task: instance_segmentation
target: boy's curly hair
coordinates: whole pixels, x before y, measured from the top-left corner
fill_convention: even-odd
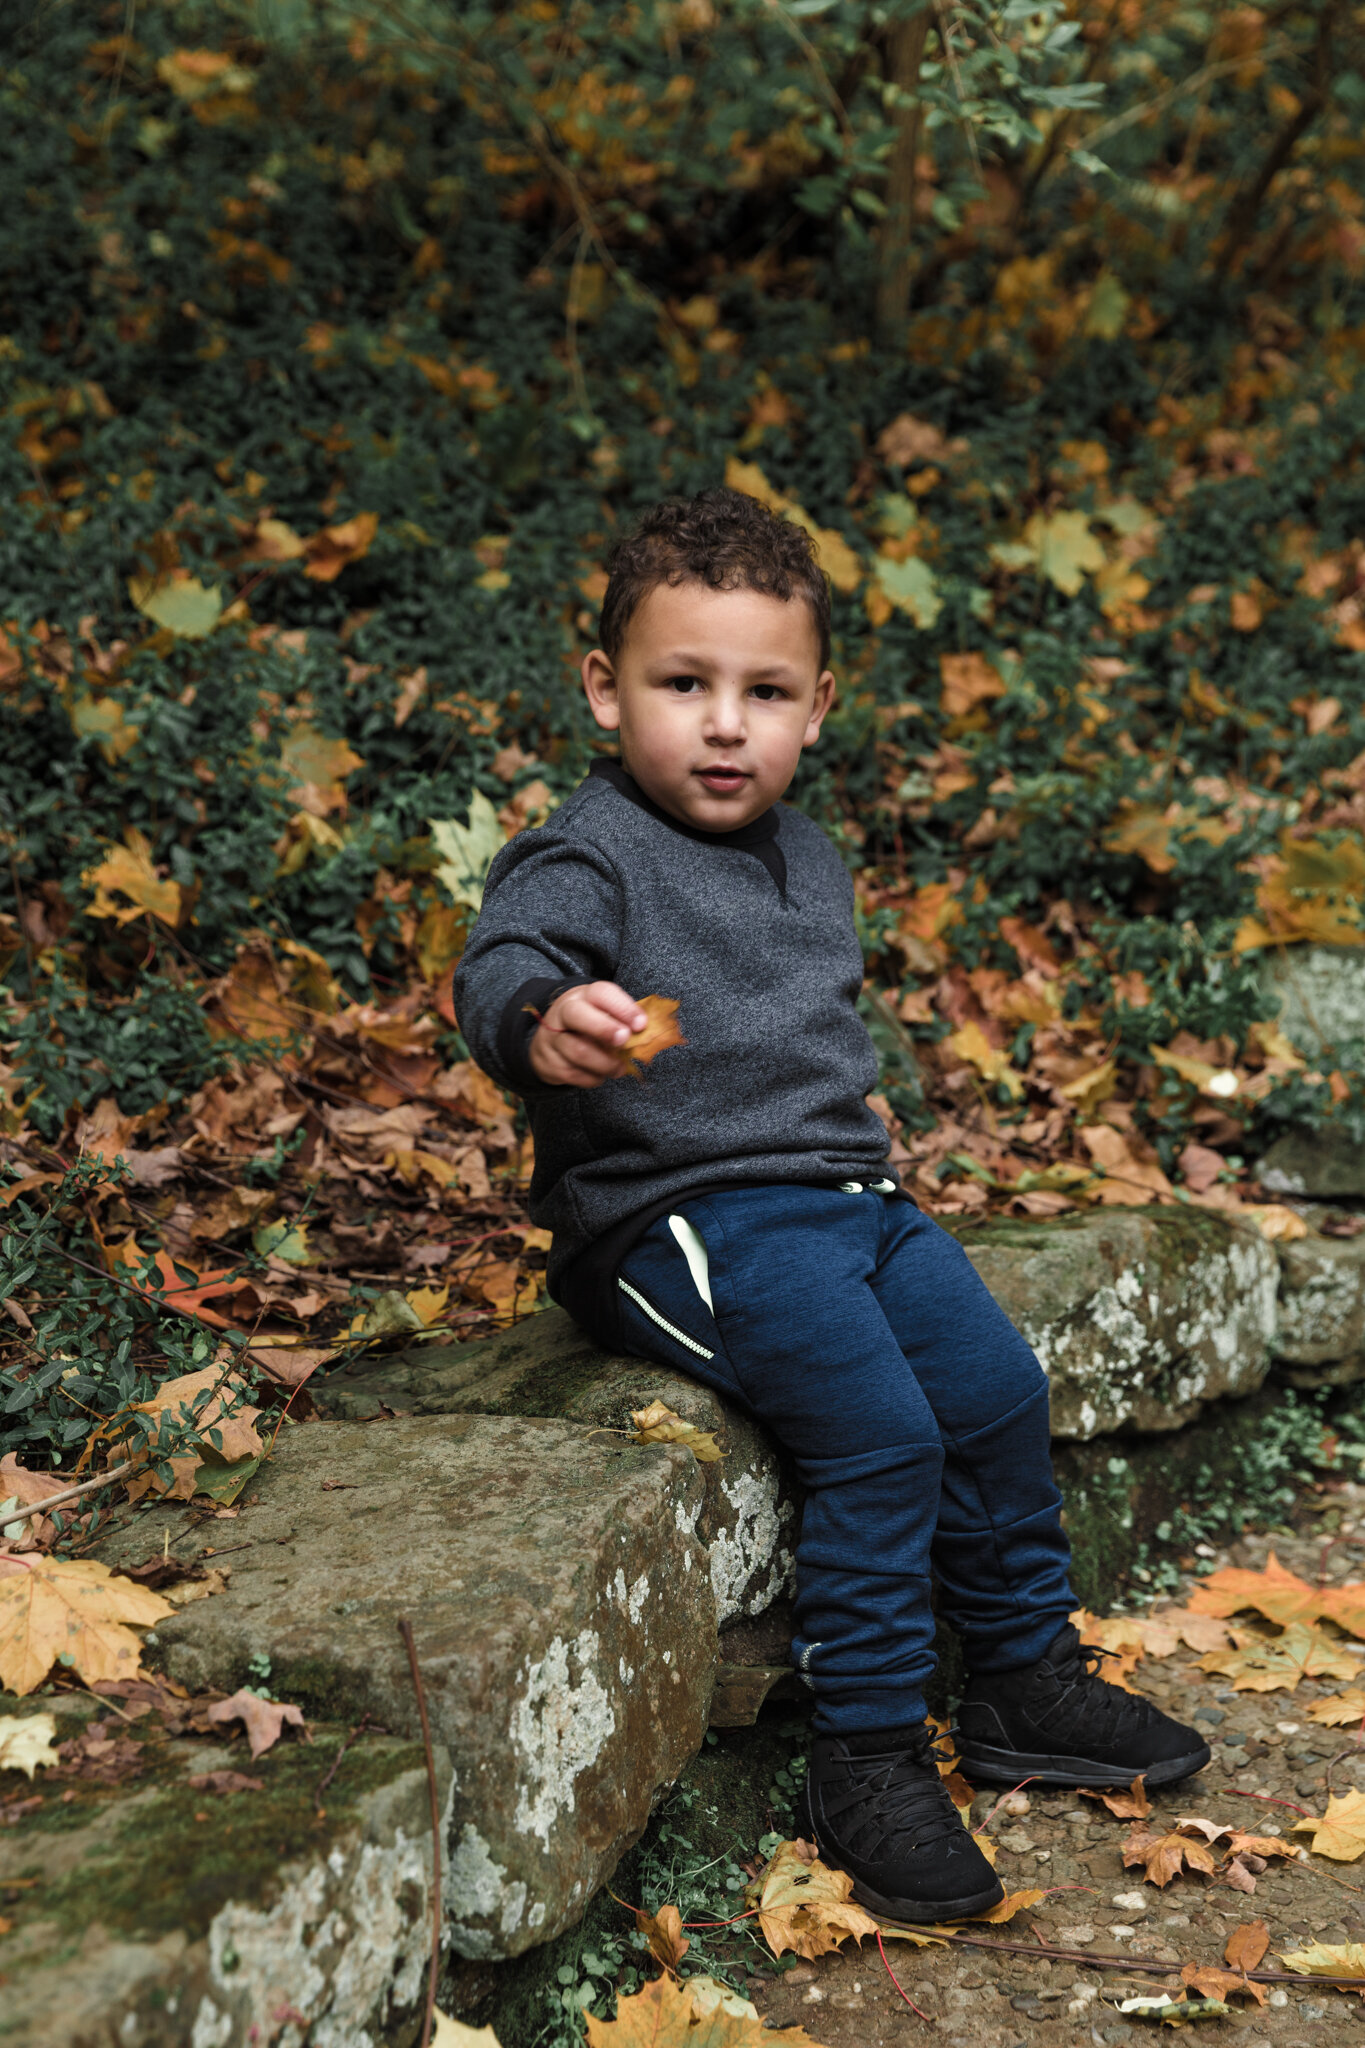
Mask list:
[[[819,639],[821,669],[827,665],[830,646],[830,596],[828,580],[816,561],[809,536],[793,523],[775,515],[754,498],[729,488],[713,488],[691,498],[663,501],[646,512],[634,531],[617,543],[607,561],[609,581],[602,605],[599,632],[602,647],[614,664],[618,661],[630,619],[649,592],[657,586],[696,581],[718,591],[746,588],[786,601],[799,596],[809,604]]]

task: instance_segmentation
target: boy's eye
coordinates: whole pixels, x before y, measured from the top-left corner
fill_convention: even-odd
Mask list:
[[[666,687],[681,694],[689,694],[701,688],[700,679],[692,675],[683,674],[668,677]]]
[[[753,695],[761,702],[778,701],[784,698],[786,693],[780,686],[769,683],[761,683],[754,686]]]

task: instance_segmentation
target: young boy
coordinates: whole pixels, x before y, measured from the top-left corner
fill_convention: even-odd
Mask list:
[[[792,1455],[807,1492],[797,1559],[794,1660],[815,1695],[814,1739],[802,1825],[872,1909],[926,1923],[986,1910],[1002,1896],[995,1876],[940,1785],[921,1692],[934,1664],[930,1578],[969,1658],[958,1740],[968,1775],[990,1784],[1170,1784],[1209,1761],[1200,1736],[1102,1679],[1067,1618],[1076,1606],[1050,1465],[1046,1377],[957,1244],[914,1206],[887,1167],[888,1136],[864,1098],[876,1083],[876,1057],[855,1008],[863,977],[850,878],[827,836],[781,798],[831,705],[828,590],[804,532],[729,489],[655,507],[613,554],[597,647],[582,664],[583,686],[598,726],[619,733],[620,761],[601,761],[544,827],[519,834],[495,857],[454,996],[476,1062],[526,1099],[536,1145],[531,1215],[553,1231],[549,1291],[604,1343],[690,1373],[761,1419]],[[639,997],[678,997],[686,1042],[657,1056],[643,1081],[623,1068],[621,1046],[645,1021]]]

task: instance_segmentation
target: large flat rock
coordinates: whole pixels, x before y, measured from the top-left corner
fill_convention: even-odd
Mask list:
[[[655,1798],[699,1748],[706,1723],[717,1657],[715,1611],[706,1555],[694,1532],[704,1495],[698,1464],[679,1446],[639,1446],[566,1421],[473,1415],[433,1415],[371,1423],[314,1423],[286,1431],[261,1474],[228,1591],[180,1610],[149,1637],[148,1658],[193,1690],[250,1683],[252,1659],[268,1658],[272,1689],[331,1719],[372,1716],[393,1734],[416,1735],[420,1721],[398,1620],[408,1618],[414,1632],[434,1733],[454,1768],[447,1818],[446,1927],[453,1949],[469,1958],[511,1956],[568,1926],[643,1829]],[[101,1546],[106,1562],[146,1555],[160,1509]]]
[[[1342,1059],[1351,1043],[1365,1041],[1365,947],[1298,945],[1279,949],[1265,956],[1261,972],[1269,993],[1278,1001],[1280,1026],[1309,1064],[1325,1071],[1355,1061]],[[1272,1144],[1259,1162],[1259,1179],[1270,1193],[1333,1200],[1365,1197],[1365,1144],[1329,1122],[1317,1130],[1293,1129]]]
[[[628,1431],[630,1414],[657,1399],[698,1428],[715,1432],[725,1457],[700,1467],[705,1496],[696,1531],[706,1550],[719,1624],[764,1611],[791,1588],[799,1496],[794,1481],[771,1438],[744,1413],[695,1381],[643,1360],[605,1354],[562,1309],[550,1308],[494,1338],[458,1347],[426,1345],[387,1359],[364,1358],[316,1386],[315,1405],[330,1416],[361,1420],[395,1410],[416,1415],[467,1413],[562,1417],[592,1427]]]
[[[1168,1431],[1184,1425],[1210,1400],[1254,1392],[1266,1375],[1276,1325],[1277,1257],[1254,1225],[1195,1210],[1114,1208],[1040,1224],[1006,1222],[961,1234],[965,1248],[991,1292],[1037,1353],[1051,1383],[1051,1424],[1053,1437],[1082,1440],[1113,1431]]]

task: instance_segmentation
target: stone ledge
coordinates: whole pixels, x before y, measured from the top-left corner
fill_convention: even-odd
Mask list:
[[[454,1775],[448,1810],[445,1904],[449,1942],[464,1957],[507,1956],[550,1938],[573,1919],[644,1827],[655,1798],[702,1743],[717,1659],[715,1610],[705,1557],[694,1532],[704,1493],[695,1460],[677,1445],[633,1447],[564,1421],[475,1416],[436,1416],[374,1424],[312,1424],[287,1432],[261,1478],[228,1591],[180,1610],[148,1637],[148,1659],[192,1689],[248,1683],[251,1658],[269,1657],[272,1687],[316,1714],[353,1721],[368,1713],[393,1734],[415,1735],[420,1725],[398,1618],[412,1622],[435,1738],[450,1756]],[[111,1565],[149,1552],[171,1512],[157,1508],[105,1540],[100,1555]]]

